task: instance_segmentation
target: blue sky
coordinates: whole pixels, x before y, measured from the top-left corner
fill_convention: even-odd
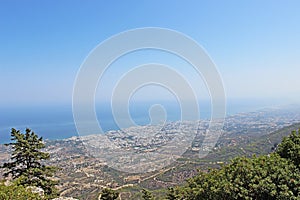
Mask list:
[[[228,98],[281,99],[287,102],[297,102],[300,97],[300,62],[299,58],[300,52],[300,1],[294,1],[179,1],[155,1],[93,1],[63,0],[59,1],[47,0],[42,1],[34,0],[19,1],[15,0],[1,0],[0,8],[0,105],[5,106],[23,105],[64,104],[71,104],[72,98],[73,84],[81,64],[92,49],[101,42],[113,35],[129,29],[145,27],[162,27],[176,30],[191,37],[204,47],[217,66],[222,76]]]

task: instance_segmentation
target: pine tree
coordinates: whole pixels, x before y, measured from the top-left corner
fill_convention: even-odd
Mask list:
[[[279,144],[276,152],[283,158],[285,158],[291,160],[300,170],[300,128],[297,133],[297,131],[292,131],[292,133],[288,136],[283,138],[282,142]]]
[[[49,197],[53,197],[57,196],[57,192],[55,186],[58,182],[50,179],[50,178],[56,170],[56,168],[50,166],[46,166],[42,161],[50,159],[50,154],[40,150],[46,147],[43,141],[42,137],[38,137],[34,132],[29,129],[26,129],[26,133],[24,134],[17,130],[13,128],[11,131],[11,138],[12,142],[4,145],[11,147],[12,153],[10,162],[5,163],[2,167],[6,169],[6,172],[4,174],[5,177],[11,176],[14,181],[17,185],[28,186],[32,186],[41,187],[44,191],[45,195]]]

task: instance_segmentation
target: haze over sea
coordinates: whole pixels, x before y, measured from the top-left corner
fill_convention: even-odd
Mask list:
[[[8,142],[12,126],[23,131],[27,126],[46,139],[59,139],[77,135],[72,114],[72,96],[77,76],[86,60],[97,47],[105,41],[122,33],[151,28],[172,31],[191,39],[202,47],[214,64],[221,77],[225,91],[227,103],[227,115],[256,110],[274,105],[300,103],[300,63],[299,59],[300,51],[300,17],[299,13],[300,1],[230,1],[155,1],[121,1],[117,3],[110,1],[57,1],[1,1],[0,12],[0,25],[1,29],[0,48],[0,143]],[[204,71],[200,75],[187,57],[163,48],[147,48],[141,47],[122,55],[116,56],[102,75],[98,77],[98,84],[95,93],[95,100],[110,100],[118,83],[138,69],[142,69],[147,64],[169,66],[171,71],[178,74],[190,85],[198,99],[209,99],[212,85],[208,85]],[[135,99],[149,100],[157,97],[161,99],[173,99],[172,92],[162,87],[158,87],[159,81],[152,80],[155,84],[139,88],[133,95]],[[138,124],[143,125],[149,123],[149,102],[130,107],[132,118]],[[110,109],[105,108],[100,105],[97,109],[98,119],[104,131],[118,128],[114,122]],[[178,104],[164,102],[169,122],[180,119]],[[174,76],[163,72],[162,68],[154,71],[176,87],[181,88],[183,82],[174,81]],[[131,46],[134,42],[127,40],[123,44],[113,43],[120,48],[114,49],[113,45],[104,50],[113,53]],[[209,118],[210,107],[207,102],[200,105],[201,119]],[[150,73],[142,73],[130,80],[148,80]],[[152,39],[161,39],[161,45],[171,38],[163,35]],[[135,42],[152,35],[146,34],[145,37],[134,38]],[[182,94],[187,101],[195,97]],[[193,56],[197,52],[181,50]],[[171,44],[187,45],[176,40]],[[105,57],[102,53],[98,58],[101,62]],[[283,102],[274,102],[274,99],[284,99]],[[130,86],[130,82],[120,86]],[[119,101],[124,99],[115,98]],[[163,102],[153,102],[158,104]]]
[[[74,122],[71,105],[60,105],[42,106],[38,105],[38,106],[9,107],[1,108],[0,117],[0,143],[8,142],[10,138],[10,129],[13,128],[19,129],[23,131],[28,127],[40,135],[45,139],[63,139],[78,135]],[[168,121],[176,121],[180,120],[180,107],[178,103],[165,101],[157,102],[142,102],[130,104],[129,109],[133,121],[138,125],[148,125],[151,121],[149,114],[149,108],[155,104],[160,104],[164,107]],[[259,100],[229,100],[227,103],[227,116],[243,112],[250,112],[272,106],[269,100],[263,101]],[[118,130],[119,128],[116,124],[110,108],[110,104],[102,104],[97,106],[96,107],[97,117],[103,131]],[[209,119],[211,107],[209,101],[202,101],[199,103],[200,111],[200,119]],[[155,112],[154,115],[162,115],[163,113],[159,112]],[[273,105],[279,105],[273,102]],[[156,116],[160,119],[161,116]]]

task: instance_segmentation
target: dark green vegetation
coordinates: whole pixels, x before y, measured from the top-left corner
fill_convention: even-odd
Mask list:
[[[56,170],[56,168],[44,165],[42,162],[50,158],[50,154],[41,151],[41,149],[46,148],[42,138],[37,135],[29,129],[26,129],[25,135],[18,130],[12,128],[11,133],[11,138],[12,142],[5,145],[10,146],[12,150],[11,161],[6,163],[1,167],[7,170],[4,174],[5,177],[10,177],[13,179],[13,183],[20,188],[23,187],[33,186],[42,188],[44,190],[45,198],[46,199],[58,196],[55,186],[57,182],[51,178]],[[20,191],[24,191],[21,188]]]
[[[143,195],[142,196],[143,199],[146,200],[154,200],[154,198],[151,192],[145,189],[143,189],[142,192]]]
[[[5,183],[0,183],[0,199],[3,200],[41,200],[42,198],[37,194],[33,194],[30,190],[25,188],[22,186],[18,186],[15,184],[14,184],[7,186],[3,184]]]
[[[294,165],[298,167],[299,170],[300,168],[300,128],[297,133],[297,131],[292,131],[291,135],[288,137],[284,137],[283,140],[279,145],[277,150],[275,151],[283,158],[284,158],[288,159],[293,162]]]
[[[114,200],[118,198],[119,194],[119,193],[113,190],[106,188],[104,189],[103,189],[100,195],[101,195],[100,199],[103,200]]]
[[[241,157],[233,159],[229,164],[221,167],[221,169],[213,169],[206,173],[205,172],[201,172],[196,176],[188,180],[186,184],[180,187],[170,188],[168,194],[167,199],[213,199],[226,199],[230,200],[241,199],[249,199],[258,200],[262,199],[267,200],[280,199],[300,199],[300,173],[299,169],[300,143],[300,132],[293,131],[292,134],[284,138],[276,151],[268,155],[259,156],[259,157],[254,156],[251,158]]]

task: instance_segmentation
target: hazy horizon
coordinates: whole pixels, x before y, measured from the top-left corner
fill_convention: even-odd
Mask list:
[[[191,102],[199,106],[200,116],[206,116],[213,105],[210,101],[219,97],[221,104],[220,114],[228,114],[277,105],[300,104],[300,63],[299,59],[300,51],[299,1],[280,2],[266,1],[251,1],[246,2],[232,1],[221,2],[195,1],[184,2],[180,1],[129,1],[116,3],[103,1],[85,2],[68,0],[61,2],[47,1],[39,2],[30,0],[25,2],[2,1],[0,8],[1,45],[0,50],[0,124],[5,135],[8,127],[41,126],[45,127],[54,126],[56,131],[75,131],[72,108],[73,94],[81,70],[91,54],[106,41],[116,35],[129,30],[153,30],[145,27],[157,27],[159,41],[163,44],[169,37],[162,36],[164,31],[181,35],[181,38],[188,38],[203,48],[204,57],[188,48],[180,54],[168,49],[147,47],[130,51],[110,61],[108,67],[98,79],[97,85],[93,87],[87,83],[81,84],[81,91],[90,90],[94,101],[88,99],[87,103],[95,103],[97,114],[105,121],[109,121],[108,128],[114,127],[113,116],[110,105],[116,110],[130,104],[122,113],[129,111],[132,116],[143,124],[147,123],[150,107],[161,104],[164,108],[157,109],[155,116],[164,117],[167,111],[173,116],[181,112],[180,103],[188,105],[187,108],[193,111]],[[136,41],[144,41],[147,34],[137,38],[133,38],[115,46],[120,49],[126,48]],[[203,66],[197,66],[198,70],[183,54],[192,55],[203,62]],[[166,87],[158,81],[148,81],[149,77],[167,81],[173,87]],[[77,95],[75,101],[86,103],[86,95]],[[186,47],[186,44],[171,40],[171,46]],[[216,83],[221,86],[214,96],[211,85]],[[117,49],[112,46],[107,46],[104,51],[114,53]],[[106,59],[101,53],[96,60],[101,61]],[[96,70],[104,67],[93,63]],[[99,75],[92,70],[89,75]],[[198,69],[211,66],[203,71]],[[136,74],[137,69],[145,69]],[[72,125],[67,130],[65,124]],[[211,61],[204,63],[203,58]],[[141,121],[138,116],[143,116]]]
[[[23,131],[26,128],[30,128],[43,136],[47,139],[61,139],[78,135],[74,124],[71,105],[33,105],[31,106],[24,106],[1,108],[0,118],[2,119],[0,122],[0,136],[2,143],[9,140],[10,136],[10,128],[16,128]],[[244,113],[262,110],[262,109],[269,108],[287,106],[278,102],[270,102],[270,100],[262,101],[255,101],[252,99],[246,100],[229,100],[227,103],[227,116],[229,116],[240,113]],[[140,102],[137,104],[133,104],[129,106],[129,111],[132,118],[137,125],[146,125],[151,121],[149,113],[149,108],[154,104],[151,100],[146,102]],[[120,128],[115,124],[113,115],[107,104],[96,105],[95,110],[99,121],[104,131],[113,130],[117,130]],[[175,121],[180,120],[180,112],[179,105],[175,102],[167,102],[161,101],[160,103],[165,109],[167,116],[167,121]],[[199,107],[200,119],[209,119],[211,110],[210,100],[199,102]],[[163,117],[159,111],[155,112],[159,115],[155,117],[159,120]],[[300,107],[300,104],[288,106],[294,106],[296,109]]]

